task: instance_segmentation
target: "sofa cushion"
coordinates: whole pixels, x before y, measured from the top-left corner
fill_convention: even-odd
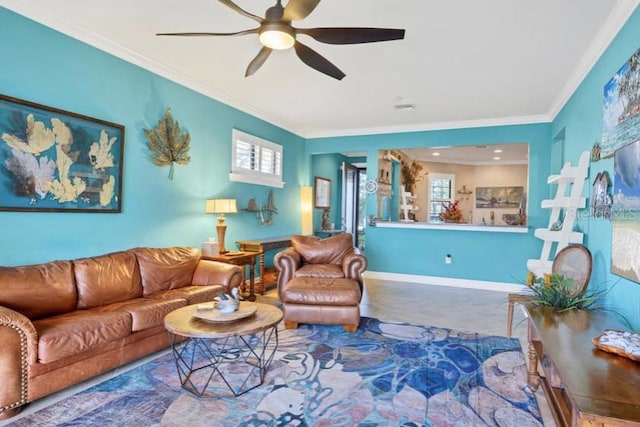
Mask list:
[[[42,363],[48,363],[95,348],[124,337],[131,333],[131,317],[129,313],[116,311],[107,313],[90,310],[78,310],[73,312],[32,322],[38,333],[38,360]]]
[[[305,277],[328,278],[341,278],[345,277],[344,272],[341,266],[333,264],[306,264],[301,267],[295,271],[295,277]]]
[[[143,291],[143,296],[163,290],[179,288],[191,284],[192,278],[200,257],[200,251],[192,247],[174,247],[172,248],[138,248],[132,249],[138,260],[141,275]]]
[[[65,313],[75,310],[77,297],[76,288],[74,281],[72,265],[70,261],[56,261],[37,265],[13,267],[0,267],[0,285],[2,289],[0,296],[0,305],[7,307],[20,313],[31,319],[36,319]]]
[[[132,325],[131,330],[135,332],[163,325],[165,316],[172,311],[187,305],[186,299],[159,299],[137,298],[126,301],[111,304],[107,306],[96,308],[96,311],[105,312],[121,311],[129,313],[132,319]]]
[[[142,293],[141,281],[135,254],[128,252],[117,252],[100,256],[75,260],[73,261],[76,283],[78,291],[78,309],[86,309],[96,307],[140,297]]]
[[[162,299],[173,299],[180,298],[186,300],[188,305],[196,304],[213,301],[214,297],[218,295],[221,292],[226,292],[226,288],[221,285],[190,285],[181,288],[161,291],[146,295],[147,298]]]
[[[311,236],[293,235],[291,241],[292,247],[301,255],[304,263],[319,264],[341,264],[342,260],[344,256],[354,251],[351,234],[340,234],[329,238],[321,239],[315,236]]]

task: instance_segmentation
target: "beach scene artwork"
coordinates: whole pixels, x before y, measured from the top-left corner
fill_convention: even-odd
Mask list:
[[[620,148],[630,143],[640,140],[640,48],[628,59],[604,87],[602,139],[599,145],[599,157],[604,158],[612,156]]]
[[[612,256],[611,269],[612,273],[640,283],[640,153],[640,140],[615,151],[614,161],[614,187],[612,223],[613,227],[612,236]]]
[[[476,208],[517,208],[519,207],[524,195],[524,187],[520,186],[506,186],[502,187],[476,187]]]

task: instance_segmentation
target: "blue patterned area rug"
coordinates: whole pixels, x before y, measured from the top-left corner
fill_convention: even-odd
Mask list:
[[[388,323],[364,317],[356,334],[345,333],[340,326],[315,325],[279,331],[279,345],[263,385],[239,397],[198,398],[181,388],[172,353],[167,354],[16,421],[13,426],[263,426],[515,426],[543,426],[535,399],[526,386],[526,366],[518,340],[403,323]]]

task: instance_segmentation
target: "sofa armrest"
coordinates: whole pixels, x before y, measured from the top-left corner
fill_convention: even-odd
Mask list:
[[[38,335],[31,321],[25,316],[20,313],[0,305],[0,341],[1,345],[0,350],[0,388],[0,419],[4,418],[3,413],[9,413],[28,401],[28,364],[37,362],[37,351]]]
[[[279,293],[283,289],[284,285],[294,278],[295,272],[300,266],[302,262],[301,255],[291,247],[290,247],[276,254],[274,258],[274,265],[278,271],[278,280],[277,285]]]
[[[342,263],[343,272],[346,278],[356,279],[359,283],[362,291],[363,283],[362,275],[366,269],[367,265],[367,261],[366,257],[358,253],[354,252],[347,255],[343,258]]]
[[[229,293],[233,287],[239,287],[242,281],[243,274],[242,269],[240,266],[229,264],[211,260],[200,259],[193,276],[192,281],[192,285],[202,285],[219,284],[224,286]]]

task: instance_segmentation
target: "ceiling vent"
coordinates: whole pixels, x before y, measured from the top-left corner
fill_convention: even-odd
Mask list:
[[[415,110],[416,107],[415,104],[395,104],[394,107],[396,111],[408,111]]]

